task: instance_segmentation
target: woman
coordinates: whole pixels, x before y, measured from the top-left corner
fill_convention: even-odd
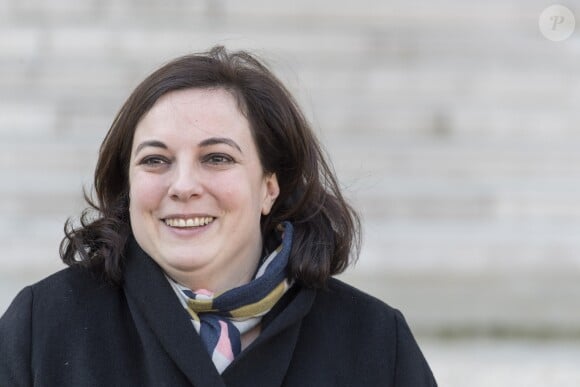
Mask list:
[[[60,255],[69,268],[21,291],[0,321],[0,386],[432,386],[437,384],[401,314],[383,303],[331,277],[345,270],[359,246],[359,219],[345,201],[312,131],[289,93],[270,71],[246,52],[228,53],[218,46],[206,54],[180,57],[154,72],[138,86],[120,110],[101,147],[94,180],[96,201],[87,200],[97,214],[85,211],[77,228],[67,222]]]

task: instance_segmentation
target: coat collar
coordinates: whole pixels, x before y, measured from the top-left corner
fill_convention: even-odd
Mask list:
[[[221,376],[217,371],[190,321],[190,317],[180,303],[160,268],[139,246],[132,236],[128,244],[126,262],[124,270],[124,288],[128,298],[145,320],[167,354],[194,386],[213,386],[218,387],[229,386],[281,385],[290,363],[299,334],[302,319],[310,311],[317,291],[309,289],[297,289],[283,299],[286,304],[281,308],[273,308],[272,315],[263,317],[269,322],[255,341],[234,360]]]
[[[171,359],[184,374],[193,386],[206,386],[225,387],[220,375],[215,368],[200,339],[191,323],[188,314],[181,305],[159,266],[139,247],[135,240],[131,237],[127,251],[126,264],[124,270],[124,286],[128,299],[134,302],[137,310],[147,322],[149,327]]]
[[[310,310],[314,301],[316,293],[313,289],[294,289],[297,290],[286,295],[280,302],[288,302],[281,308],[274,309],[269,313],[276,314],[272,316],[265,315],[264,319],[269,321],[257,339],[230,364],[223,373],[223,377],[228,386],[244,387],[257,386],[278,386],[283,385],[283,381],[291,362],[295,347],[299,337],[302,320]]]

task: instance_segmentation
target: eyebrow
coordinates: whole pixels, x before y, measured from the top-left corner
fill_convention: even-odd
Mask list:
[[[150,141],[145,141],[138,145],[136,149],[135,154],[138,154],[140,150],[148,146],[160,148],[164,149],[168,149],[167,145],[160,141],[154,140],[148,140]]]
[[[198,146],[205,147],[220,144],[225,144],[234,148],[238,150],[243,153],[240,147],[236,142],[231,139],[222,137],[213,137],[204,140],[199,143]],[[168,149],[167,145],[160,141],[156,140],[148,140],[150,141],[145,141],[139,144],[136,149],[135,154],[138,154],[143,148],[148,147],[153,147],[165,149]]]
[[[199,143],[198,146],[203,147],[219,144],[225,144],[237,149],[239,152],[243,153],[240,147],[236,142],[229,138],[219,137],[213,137],[204,140]]]

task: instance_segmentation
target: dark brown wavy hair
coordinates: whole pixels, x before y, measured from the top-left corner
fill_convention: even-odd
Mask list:
[[[286,219],[294,224],[294,238],[288,271],[290,277],[309,287],[323,287],[329,276],[340,273],[358,256],[360,245],[360,221],[355,211],[344,199],[331,166],[327,161],[319,143],[293,97],[278,79],[263,64],[248,53],[243,51],[229,53],[219,45],[206,53],[183,56],[170,62],[148,76],[132,93],[119,111],[101,146],[94,176],[94,200],[84,193],[89,207],[81,214],[79,226],[74,226],[70,218],[65,224],[65,236],[60,245],[60,256],[67,265],[79,265],[96,269],[115,284],[121,281],[126,243],[132,232],[129,219],[129,161],[133,139],[137,124],[161,96],[172,91],[191,88],[223,88],[234,95],[242,112],[248,119],[264,171],[276,174],[280,188],[280,193],[270,213],[261,219],[261,228],[266,251],[276,247],[275,226]]]

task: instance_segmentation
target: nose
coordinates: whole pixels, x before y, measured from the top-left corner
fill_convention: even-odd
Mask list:
[[[169,189],[167,194],[174,200],[183,201],[188,200],[193,197],[201,195],[203,191],[203,185],[199,175],[194,166],[182,164],[183,165],[177,165],[174,171]]]

